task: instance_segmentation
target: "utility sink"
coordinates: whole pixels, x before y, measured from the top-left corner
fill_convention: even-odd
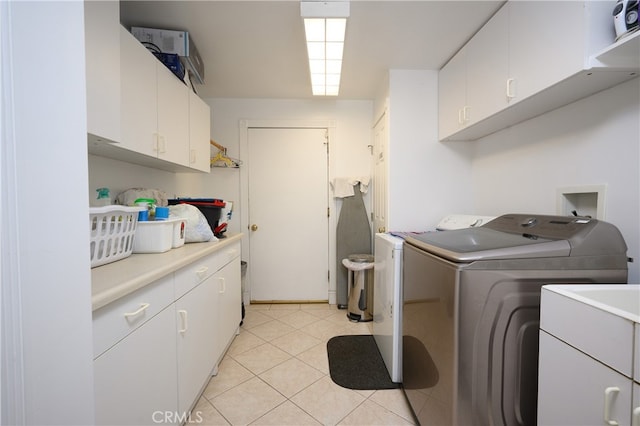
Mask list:
[[[597,359],[628,377],[640,382],[640,285],[620,284],[577,285],[547,285],[542,288],[540,328],[556,336],[577,349]]]
[[[628,319],[636,323],[640,323],[640,285],[635,285],[621,284],[619,285],[567,285],[563,286],[559,285],[552,286],[556,292],[590,305],[596,308]]]

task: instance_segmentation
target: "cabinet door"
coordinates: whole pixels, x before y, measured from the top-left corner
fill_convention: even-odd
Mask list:
[[[442,140],[464,127],[465,123],[464,117],[466,104],[467,77],[466,70],[466,47],[463,47],[440,71],[438,75],[439,81],[439,139]]]
[[[590,425],[603,424],[607,402],[606,389],[611,388],[619,388],[618,392],[610,393],[609,408],[610,408],[609,419],[617,421],[619,425],[629,425],[631,408],[631,380],[621,374],[541,330],[539,352],[538,425]]]
[[[640,383],[634,382],[633,385],[633,390],[632,419],[631,424],[635,426],[636,425],[640,425]]]
[[[157,71],[157,103],[158,141],[157,156],[161,159],[189,167],[189,109],[188,88],[165,66],[159,61],[153,58],[156,63]]]
[[[87,91],[87,130],[92,140],[97,141],[119,142],[121,137],[120,114],[120,25],[119,2],[105,1],[84,1],[85,19],[85,44]]]
[[[210,172],[210,159],[211,155],[210,151],[210,109],[208,105],[193,92],[189,90],[189,137],[190,159],[190,167],[206,172]]]
[[[195,401],[210,375],[217,362],[216,353],[217,342],[219,338],[216,330],[217,326],[219,283],[214,274],[176,301],[177,327],[178,391],[178,405],[180,414],[186,412]]]
[[[512,103],[518,102],[569,77],[582,69],[584,64],[584,37],[585,32],[584,3],[580,1],[558,1],[548,2],[526,1],[507,2],[509,13],[509,75],[513,82],[514,99]]]
[[[114,425],[151,425],[166,422],[164,412],[175,413],[177,409],[176,379],[177,375],[176,359],[175,312],[172,304],[99,357],[94,360],[94,380],[96,412],[96,423]]]
[[[156,157],[158,119],[157,112],[157,99],[156,60],[138,40],[123,27],[121,27],[120,35],[121,39],[121,95],[122,101],[121,112],[122,140],[120,146],[139,153]]]
[[[225,351],[237,333],[241,319],[241,268],[240,259],[238,256],[213,276],[217,281],[219,295],[218,304],[218,313],[217,322],[218,326],[217,357],[218,361],[223,356]]]
[[[507,10],[504,6],[479,31],[469,42],[466,49],[467,85],[467,98],[466,102],[468,106],[467,117],[469,124],[477,123],[507,107],[508,59],[508,15]]]

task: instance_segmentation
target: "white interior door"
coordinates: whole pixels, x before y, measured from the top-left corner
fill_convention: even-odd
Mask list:
[[[249,242],[250,259],[248,263],[251,279],[250,298],[252,302],[297,301],[328,301],[328,201],[327,154],[328,150],[327,129],[301,128],[248,128],[248,160]]]

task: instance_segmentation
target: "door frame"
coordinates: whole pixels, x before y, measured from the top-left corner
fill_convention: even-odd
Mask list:
[[[334,154],[335,149],[331,149],[331,144],[336,142],[336,120],[304,120],[284,119],[246,120],[239,120],[239,155],[243,166],[240,169],[240,228],[243,232],[242,241],[242,258],[250,263],[249,215],[248,184],[248,168],[250,167],[248,155],[248,132],[250,128],[306,128],[327,129],[329,145],[328,153],[327,188],[327,205],[330,209],[328,228],[328,253],[329,283],[328,296],[329,304],[336,304],[336,236],[337,218],[335,203],[332,199],[332,192],[330,185],[333,176]],[[245,288],[242,296],[245,304],[250,304],[251,274],[251,268],[247,268],[247,274],[245,278]]]

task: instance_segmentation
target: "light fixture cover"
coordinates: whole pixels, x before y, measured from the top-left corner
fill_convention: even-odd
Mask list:
[[[302,1],[301,6],[301,15],[304,20],[305,31],[311,78],[312,92],[314,96],[338,96],[346,23],[346,19],[349,15],[349,1]]]

